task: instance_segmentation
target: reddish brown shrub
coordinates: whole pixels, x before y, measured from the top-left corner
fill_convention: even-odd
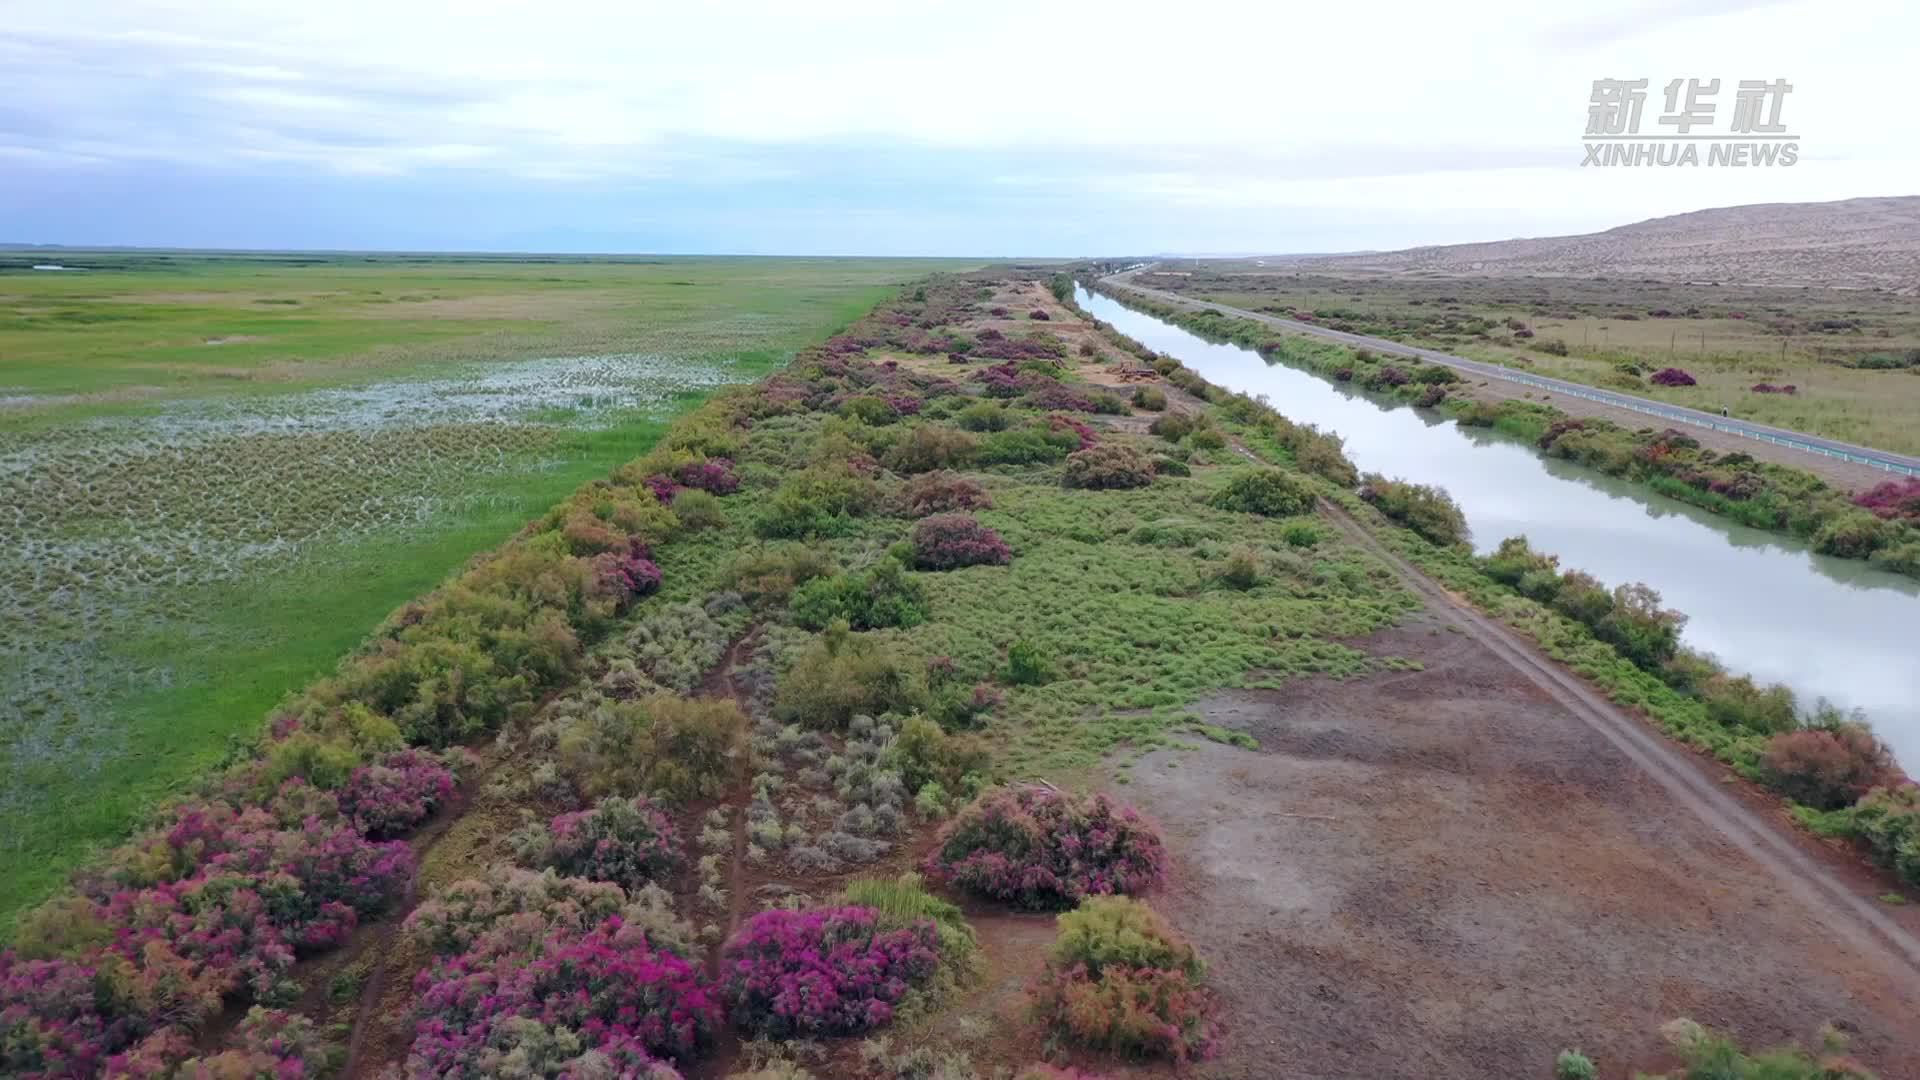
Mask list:
[[[1776,735],[1770,740],[1759,764],[1770,785],[1794,800],[1819,809],[1830,810],[1849,806],[1877,785],[1888,784],[1899,777],[1889,751],[1864,724],[1843,723],[1833,727],[1795,731]]]
[[[991,498],[980,484],[962,475],[950,471],[943,470],[916,475],[907,483],[903,496],[906,512],[913,517],[924,517],[933,514],[991,508]]]

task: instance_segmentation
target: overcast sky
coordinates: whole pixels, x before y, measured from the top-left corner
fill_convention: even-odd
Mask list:
[[[344,0],[299,4],[238,0],[0,0],[0,241],[240,247],[1013,255],[1344,250],[1578,232],[1706,206],[1917,193],[1914,65],[1920,4],[1695,0],[1691,3],[1285,4],[806,3],[750,4]],[[1582,168],[1582,138],[1594,78],[1649,78],[1642,131],[1652,132],[1670,78],[1720,78],[1719,127],[1726,127],[1738,79],[1789,79],[1781,121],[1802,139],[1794,168]]]

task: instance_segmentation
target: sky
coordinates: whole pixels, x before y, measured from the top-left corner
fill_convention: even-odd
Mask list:
[[[1210,4],[856,3],[647,3],[630,0],[266,3],[255,0],[0,0],[0,242],[252,248],[1014,256],[1337,251],[1576,233],[1712,206],[1916,193],[1913,60],[1920,5],[1899,2],[1481,3]],[[1599,78],[1649,79],[1642,132],[1654,132],[1670,79],[1721,79],[1716,129],[1724,132],[1738,80],[1788,80],[1780,120],[1800,141],[1794,167],[1583,168],[1589,98]]]

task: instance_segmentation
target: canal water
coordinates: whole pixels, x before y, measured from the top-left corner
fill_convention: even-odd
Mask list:
[[[1361,470],[1444,487],[1462,507],[1477,551],[1490,552],[1506,536],[1526,535],[1534,547],[1611,585],[1639,580],[1661,592],[1666,606],[1687,614],[1683,642],[1719,658],[1730,670],[1792,687],[1806,708],[1822,696],[1843,707],[1863,709],[1909,771],[1920,770],[1920,662],[1915,658],[1914,632],[1920,625],[1920,581],[1812,553],[1805,543],[1744,527],[1586,467],[1546,457],[1525,442],[1483,429],[1464,429],[1438,414],[1367,394],[1302,370],[1267,362],[1251,349],[1213,342],[1109,298],[1076,288],[1080,305],[1131,338],[1177,359],[1216,385],[1265,399],[1284,416],[1341,434],[1348,455]]]

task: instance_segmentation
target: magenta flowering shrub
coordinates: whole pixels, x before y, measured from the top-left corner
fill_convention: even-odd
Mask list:
[[[276,994],[294,961],[294,946],[287,931],[273,922],[264,893],[278,887],[277,900],[291,892],[285,881],[260,882],[240,874],[214,873],[117,896],[104,907],[104,918],[117,929],[113,949],[131,965],[163,958],[183,962],[186,979],[216,998],[245,989],[256,997],[269,998]],[[299,931],[321,941],[343,936],[353,925],[354,913],[343,905],[325,907],[300,922]]]
[[[338,810],[361,832],[372,839],[404,835],[426,820],[436,808],[453,799],[456,783],[455,773],[439,757],[427,751],[408,749],[389,754],[374,763],[355,768],[337,795]]]
[[[1024,391],[1017,381],[1017,373],[1012,363],[984,367],[979,372],[979,377],[986,395],[994,398],[1009,399],[1019,396]]]
[[[770,909],[753,917],[725,947],[723,955],[725,990],[734,1023],[751,1032],[774,1037],[856,1034],[888,1023],[907,992],[931,978],[938,967],[936,928],[930,919],[896,930],[878,929],[878,912],[871,907],[849,906],[798,911]]]
[[[1033,309],[1029,315],[1029,320],[1040,321],[1049,321],[1050,317],[1049,313],[1042,309]]]
[[[897,393],[885,395],[884,399],[889,408],[893,410],[896,415],[904,417],[918,414],[924,405],[920,397],[910,394]]]
[[[1157,884],[1164,874],[1165,852],[1160,839],[1132,808],[1116,803],[1103,794],[1081,796],[1046,788],[1002,788],[985,794],[961,811],[941,832],[925,867],[930,878],[1026,909],[1069,908],[1087,896],[1137,894]]]
[[[1654,385],[1679,387],[1696,385],[1696,379],[1689,373],[1681,369],[1670,367],[1656,372],[1648,378]]]
[[[84,1076],[96,1074],[108,1058],[125,1050],[152,1031],[157,1023],[150,1014],[114,991],[115,979],[98,965],[64,959],[26,960],[9,951],[0,951],[0,1076]]]
[[[297,949],[317,949],[340,944],[363,916],[383,909],[398,897],[413,873],[413,853],[403,842],[372,843],[346,823],[311,820],[301,829],[280,829],[265,811],[253,810],[239,816],[226,836],[227,847],[189,877],[140,889],[124,889],[100,906],[101,920],[116,933],[110,950],[138,969],[177,959],[186,977],[220,996],[245,989],[261,999],[277,994]]]
[[[728,457],[714,457],[682,465],[675,473],[674,479],[680,486],[706,491],[717,496],[732,494],[739,488],[739,480],[734,471],[734,462]]]
[[[160,860],[123,881],[90,915],[111,931],[112,941],[72,960],[30,962],[0,953],[0,1075],[93,1075],[115,1058],[114,1069],[129,1075],[163,1075],[192,1048],[171,1026],[193,1027],[220,1008],[222,997],[243,991],[258,1000],[276,1000],[290,991],[285,978],[298,950],[338,945],[363,916],[384,908],[398,896],[413,873],[412,853],[404,843],[371,843],[346,821],[309,816],[302,827],[286,828],[265,808],[240,813],[218,804],[181,807],[170,825],[129,850]],[[131,883],[132,876],[178,875],[143,886]]]
[[[655,474],[645,478],[642,483],[651,493],[658,502],[665,504],[670,504],[677,490],[677,486],[671,477],[661,474]]]
[[[1099,441],[1096,434],[1091,427],[1082,421],[1065,415],[1055,414],[1047,418],[1050,429],[1054,431],[1072,431],[1079,441],[1078,449],[1083,450],[1092,447]]]
[[[590,810],[559,815],[526,845],[525,861],[556,870],[564,875],[614,883],[631,890],[670,875],[679,865],[677,833],[666,815],[644,796],[630,799],[609,796]]]
[[[664,1061],[691,1057],[709,1045],[720,1016],[720,1006],[703,976],[687,961],[652,944],[644,931],[614,916],[585,931],[562,927],[530,940],[503,934],[484,935],[468,952],[440,960],[416,978],[416,1029],[405,1072],[412,1077],[500,1075],[513,1054],[540,1059],[539,1075],[586,1075],[587,1054],[606,1055],[618,1076],[671,1076],[655,1067]]]
[[[944,570],[977,565],[1003,565],[1011,561],[1011,549],[999,534],[964,512],[927,516],[916,523],[911,535],[915,565],[923,569]]]
[[[1854,497],[1853,502],[1883,519],[1900,519],[1920,524],[1920,477],[1910,477],[1900,481],[1885,481],[1869,490]]]
[[[661,571],[651,558],[650,548],[643,542],[636,538],[630,540],[626,551],[605,552],[594,557],[592,565],[598,585],[605,594],[612,596],[622,603],[651,594],[659,589],[662,578]]]

